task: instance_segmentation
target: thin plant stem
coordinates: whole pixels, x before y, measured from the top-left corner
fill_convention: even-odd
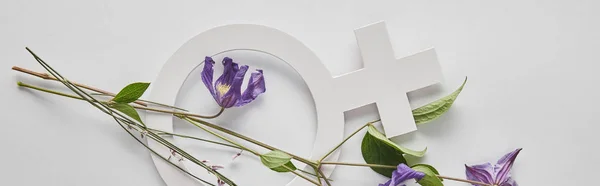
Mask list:
[[[180,112],[165,110],[158,109],[133,105],[131,106],[137,109],[150,111],[163,113],[167,113],[175,115],[182,115],[194,117],[203,118],[209,119],[218,117],[219,116],[224,112],[224,108],[221,108],[219,112],[217,114],[210,116],[206,116],[195,114]],[[36,90],[44,92],[62,96],[80,100],[83,100],[83,98],[78,96],[73,95],[64,93],[35,86],[23,83],[24,82],[18,82],[17,84],[22,87],[30,88]]]
[[[148,146],[136,137],[128,130],[117,120],[115,120],[127,133],[139,143],[143,145],[144,147],[157,156],[163,160],[167,162],[178,169],[179,170],[198,180],[211,186],[215,186],[215,185],[209,182],[194,175],[188,171],[173,163],[169,160],[163,156],[161,155],[153,149]]]
[[[156,105],[164,107],[171,108],[187,112],[189,112],[188,110],[181,108],[173,106],[160,103],[147,100],[137,98],[139,99],[136,101],[140,101],[142,102]],[[90,93],[90,95],[97,96],[105,96],[114,97],[113,95],[109,95],[101,93]]]
[[[189,122],[193,122],[202,124],[203,125],[214,129],[219,131],[236,137],[252,143],[256,145],[260,146],[269,150],[278,150],[283,152],[291,156],[295,159],[308,165],[313,166],[313,167],[317,165],[315,162],[305,159],[293,154],[271,146],[243,135],[217,125],[211,123],[206,121],[179,115],[175,115],[178,117]]]
[[[298,171],[309,175],[314,176],[318,178],[329,179],[327,178],[323,177],[314,173],[309,172],[301,169],[297,169]],[[328,180],[332,181],[331,179]]]
[[[325,159],[339,148],[348,140],[364,128],[375,123],[380,121],[380,119],[376,120],[371,122],[369,122],[358,129],[351,134],[347,137],[335,147],[322,157],[319,161],[320,162],[324,160]]]
[[[180,149],[176,146],[172,144],[153,132],[154,131],[143,130],[147,132],[147,135],[149,139],[153,139],[155,141],[168,148],[182,156],[182,157],[187,159],[200,166],[206,169],[211,173],[215,175],[218,178],[228,180],[225,182],[228,182],[234,185],[236,185],[235,184],[225,177],[216,171],[212,169],[186,152]],[[113,117],[115,117],[115,120],[121,121],[131,126],[132,125],[138,127],[142,127],[138,124],[137,124],[133,121],[128,119],[121,116],[121,118],[116,118],[113,114]]]
[[[60,80],[53,76],[46,73],[37,72],[27,69],[16,66],[13,66],[12,69],[13,70],[38,77],[46,80],[59,81],[61,81]],[[73,84],[79,87],[92,91],[108,95],[115,96],[116,94],[98,88],[92,87],[87,85],[74,82],[70,82]],[[135,103],[142,106],[146,106],[148,105],[140,101],[136,101],[133,103]]]
[[[221,108],[219,112],[217,114],[209,116],[205,116],[201,115],[175,111],[165,110],[152,108],[136,106],[132,106],[137,109],[150,111],[162,113],[166,113],[176,115],[182,115],[191,117],[207,119],[211,119],[215,118],[219,116],[224,112],[224,108]]]
[[[246,151],[248,151],[258,156],[260,156],[260,153],[256,152],[256,151],[246,147],[217,133],[212,131],[201,125],[197,124],[197,123],[192,121],[188,118],[187,117],[183,119],[191,123],[197,127],[219,138],[237,146]]]
[[[324,179],[327,185],[330,186],[332,185],[328,179]],[[325,178],[326,177],[322,170],[318,169],[320,174]]]
[[[355,163],[337,162],[322,162],[320,163],[325,165],[327,164],[338,165],[355,166],[373,167],[380,168],[386,168],[395,169],[398,167],[394,166],[387,165],[371,164],[363,164]]]
[[[301,174],[296,172],[292,169],[288,167],[285,165],[282,166],[290,172],[310,182],[318,186],[320,186],[322,185],[317,182]],[[317,179],[319,179],[318,176]]]
[[[138,101],[142,101],[143,102],[152,104],[164,107],[172,108],[175,109],[187,112],[189,112],[188,110],[181,108],[177,107],[164,104],[160,103],[147,100],[142,99],[138,99]]]
[[[237,146],[224,143],[210,140],[205,139],[192,136],[184,135],[175,133],[171,133],[155,129],[149,128],[147,129],[159,132],[156,134],[161,135],[167,135],[176,136],[184,138],[192,139],[205,142],[211,143],[215,144],[229,147],[239,149],[243,149]]]
[[[21,82],[17,82],[17,84],[18,86],[32,89],[39,91],[45,92],[48,93],[57,95],[66,97],[80,100],[84,100],[83,98],[76,96],[60,92],[51,90],[38,87]]]
[[[318,173],[319,168],[318,167],[314,167],[313,169],[318,176],[317,177],[317,178],[319,185],[322,185],[321,177],[319,171]],[[324,176],[326,175],[322,175],[323,178],[327,179],[329,179]]]
[[[332,149],[320,159],[319,158],[318,164],[316,168],[317,171],[318,169],[320,173],[325,177],[325,176],[321,170],[320,169],[322,164],[324,164],[321,162],[338,149],[346,142],[360,131],[366,127],[382,120],[378,119],[370,122],[369,122],[353,132],[353,133],[348,136],[341,142],[335,147]],[[327,185],[331,186],[331,185],[327,179],[325,180],[327,184]]]
[[[148,133],[149,138],[151,138],[169,148],[177,153],[183,157],[204,168],[214,175],[218,178],[226,182],[231,186],[235,186],[236,184],[218,172],[212,169],[193,156],[189,154],[185,151],[176,146],[157,135],[151,132]]]
[[[234,145],[232,145],[220,142],[210,140],[196,137],[192,136],[174,133],[172,133],[156,129],[150,128],[146,128],[146,129],[151,131],[155,131],[157,135],[163,135],[176,136],[180,137],[185,138],[196,140],[204,142],[211,143],[223,146],[225,146],[237,149],[243,150],[243,149]],[[129,126],[134,127],[139,127],[136,125],[127,123],[127,121],[122,120],[124,119],[118,119],[123,122]]]

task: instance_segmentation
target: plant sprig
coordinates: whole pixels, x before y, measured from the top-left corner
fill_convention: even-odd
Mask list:
[[[185,172],[187,174],[202,182],[206,183],[210,185],[215,185],[196,176],[185,170],[163,157],[132,134],[121,122],[123,121],[128,123],[132,126],[143,127],[142,125],[128,118],[99,101],[67,80],[40,58],[32,51],[28,48],[26,48],[39,64],[44,68],[55,78],[80,97],[104,113],[112,116],[119,125],[138,142],[154,154],[163,158],[160,158],[166,161],[170,164]],[[159,143],[176,152],[196,164],[202,167],[213,174],[226,183],[231,186],[237,186],[231,180],[211,168],[202,162],[178,148],[158,135],[151,131],[145,130],[150,138]]]
[[[279,172],[290,172],[318,186],[322,186],[322,178],[327,185],[332,185],[320,168],[323,165],[341,165],[370,167],[374,169],[385,170],[382,172],[393,171],[397,162],[390,163],[382,162],[371,163],[366,157],[367,164],[336,162],[329,162],[324,160],[337,150],[349,139],[365,128],[369,128],[363,143],[363,158],[382,149],[368,148],[364,151],[365,139],[369,138],[368,143],[380,143],[375,146],[386,147],[403,157],[404,154],[420,157],[424,155],[425,151],[414,151],[400,146],[392,142],[372,126],[380,120],[370,122],[355,131],[318,160],[310,160],[287,152],[204,120],[217,117],[224,111],[223,107],[216,115],[206,116],[188,113],[185,109],[139,99],[148,87],[150,83],[137,83],[131,84],[124,88],[117,94],[81,84],[70,82],[51,67],[28,48],[27,49],[43,68],[47,70],[49,74],[36,72],[18,67],[13,67],[14,70],[36,76],[41,78],[60,82],[77,95],[72,95],[37,87],[19,82],[19,86],[85,101],[111,117],[131,136],[151,152],[175,167],[198,180],[210,185],[214,185],[196,176],[175,164],[144,143],[129,130],[134,130],[152,140],[158,143],[207,170],[228,185],[235,186],[234,182],[172,143],[161,137],[161,135],[177,136],[245,150],[261,158],[263,164],[273,170]],[[227,142],[227,143],[218,142],[195,137],[166,132],[146,127],[135,109],[171,114],[196,126]],[[418,125],[438,118],[449,109],[464,86],[464,83],[457,91],[437,101],[413,110],[413,114]],[[487,184],[437,175],[437,170],[429,165],[412,165],[431,176],[433,174],[434,179],[420,184],[428,186],[437,186],[435,179],[440,179],[439,185],[442,179],[454,180],[483,185]],[[241,145],[226,137],[213,132],[209,128],[222,132],[226,134],[252,143],[272,151],[266,154],[261,154],[254,150]],[[291,163],[290,159],[295,159],[315,169],[315,174],[298,169]],[[100,101],[93,97],[92,94],[113,97],[108,101]],[[170,111],[148,107],[148,103],[168,108],[175,109]],[[295,171],[297,171],[314,176],[316,180],[311,179]],[[87,93],[80,88],[90,90],[97,93]],[[381,158],[389,154],[380,154]],[[132,103],[138,105],[128,105]],[[404,161],[399,163],[407,163]]]

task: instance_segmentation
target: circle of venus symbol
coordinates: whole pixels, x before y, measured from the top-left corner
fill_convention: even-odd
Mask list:
[[[240,24],[217,27],[197,35],[182,46],[166,63],[153,84],[150,99],[165,104],[174,105],[179,90],[190,72],[201,63],[206,55],[214,55],[233,50],[252,50],[267,53],[286,62],[299,73],[306,83],[315,102],[317,117],[317,132],[311,159],[322,156],[343,139],[344,123],[344,112],[356,108],[373,103],[377,105],[382,123],[388,137],[392,137],[415,131],[416,127],[406,93],[437,83],[442,79],[441,69],[437,60],[435,51],[431,49],[400,59],[395,58],[385,23],[379,22],[355,30],[355,34],[364,64],[363,69],[337,77],[333,77],[312,51],[293,37],[279,30],[259,25]],[[199,185],[199,183],[153,155],[153,160],[161,176],[167,185],[188,186]],[[148,114],[146,124],[150,127],[169,132],[173,131],[172,117],[167,115]],[[168,156],[170,150],[150,140],[149,146]],[[286,186],[298,186],[311,184],[297,177]],[[330,176],[335,166],[323,166],[325,176]],[[335,161],[339,158],[339,151],[330,156],[328,160]]]

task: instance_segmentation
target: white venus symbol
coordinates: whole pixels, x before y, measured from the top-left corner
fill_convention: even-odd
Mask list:
[[[313,52],[299,41],[284,32],[266,26],[242,24],[217,27],[197,35],[182,46],[166,63],[154,83],[149,99],[174,106],[179,89],[189,74],[206,55],[213,55],[234,50],[255,50],[270,54],[286,62],[299,73],[306,83],[315,101],[317,117],[317,132],[311,159],[323,156],[343,138],[344,120],[343,112],[376,102],[386,135],[392,137],[415,131],[416,127],[406,93],[440,82],[442,75],[435,51],[431,49],[400,59],[395,58],[385,23],[379,22],[355,30],[355,34],[364,64],[364,68],[354,72],[337,77],[333,77]],[[185,186],[202,185],[154,155],[153,160],[161,176],[167,185],[181,185]],[[157,115],[149,114],[146,124],[150,127],[169,132],[173,132],[172,117],[165,115]],[[150,147],[156,149],[158,153],[168,155],[170,150],[153,141],[148,141]],[[310,183],[296,177],[286,185],[291,186],[310,185]],[[332,173],[334,166],[324,166],[323,171],[327,177]],[[327,159],[335,162],[339,156],[339,150]],[[368,82],[361,85],[360,89],[355,88],[358,82]]]

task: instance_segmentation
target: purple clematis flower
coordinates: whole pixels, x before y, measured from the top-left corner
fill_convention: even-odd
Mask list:
[[[379,186],[397,186],[401,184],[403,182],[410,179],[416,179],[417,181],[423,178],[425,175],[424,173],[417,171],[414,170],[404,164],[400,164],[397,166],[397,170],[396,170],[392,173],[392,177],[389,181],[385,182],[387,183],[379,184]],[[404,184],[401,185],[404,186]]]
[[[509,153],[505,155],[494,165],[490,163],[483,164],[470,166],[465,165],[466,169],[466,175],[468,180],[476,181],[496,186],[518,186],[518,184],[511,178],[510,171],[515,160],[522,148],[519,148],[514,151]]]
[[[245,91],[241,94],[241,86],[245,75],[248,69],[247,65],[238,66],[238,64],[233,62],[232,58],[225,57],[222,62],[224,66],[223,74],[215,81],[213,87],[213,65],[215,63],[211,57],[206,57],[202,74],[202,80],[218,104],[223,108],[229,108],[234,106],[239,107],[247,104],[253,101],[259,95],[266,91],[264,78],[262,69],[252,73],[247,87]]]

